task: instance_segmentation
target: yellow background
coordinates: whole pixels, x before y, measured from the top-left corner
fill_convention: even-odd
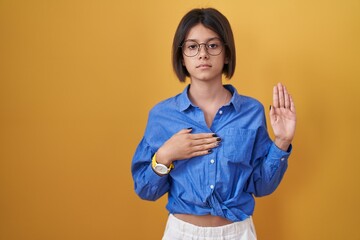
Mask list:
[[[360,0],[315,1],[305,0],[244,1],[234,0],[200,1],[174,1],[164,0],[148,1],[76,0],[52,1],[0,0],[0,240],[22,239],[26,240],[125,239],[160,239],[166,222],[165,197],[154,203],[141,200],[135,195],[130,170],[132,155],[143,134],[149,109],[159,101],[182,91],[185,86],[176,80],[170,64],[172,38],[180,18],[193,7],[216,7],[227,16],[232,25],[236,40],[238,62],[235,76],[230,82],[243,94],[258,98],[267,108],[271,102],[272,86],[279,81],[284,82],[295,97],[298,117],[297,135],[294,141],[294,150],[283,182],[274,194],[257,200],[254,219],[259,239],[265,240],[328,239],[360,239],[359,227],[360,177],[359,137],[360,53]]]

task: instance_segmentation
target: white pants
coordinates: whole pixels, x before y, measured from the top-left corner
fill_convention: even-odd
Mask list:
[[[183,221],[177,218],[170,214],[167,223],[165,231],[162,240],[256,240],[256,234],[252,219],[251,217],[243,221],[217,227],[200,227]]]

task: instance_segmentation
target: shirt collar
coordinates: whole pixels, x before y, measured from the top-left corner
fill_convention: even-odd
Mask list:
[[[232,97],[229,104],[233,106],[236,112],[239,112],[241,107],[242,99],[241,95],[239,95],[235,87],[229,84],[223,86],[232,93]]]
[[[183,111],[187,110],[191,105],[192,107],[192,104],[188,96],[188,90],[190,86],[190,83],[183,91],[179,96],[178,101],[179,110],[182,111]]]
[[[185,111],[186,110],[191,106],[196,107],[191,102],[188,95],[188,90],[190,86],[190,83],[183,91],[179,96],[178,101],[179,110],[181,111]],[[238,112],[240,111],[241,101],[241,95],[239,95],[236,89],[236,88],[229,84],[223,86],[232,93],[232,97],[229,103],[229,105],[232,105],[237,113]]]

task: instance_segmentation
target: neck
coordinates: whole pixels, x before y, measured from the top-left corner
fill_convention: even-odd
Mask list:
[[[193,104],[197,106],[203,111],[205,120],[208,127],[211,128],[212,122],[217,111],[231,99],[231,93],[223,87],[223,86],[220,80],[219,84],[215,84],[193,83],[191,84],[188,95]]]
[[[229,95],[230,95],[229,91],[224,88],[221,82],[222,81],[220,81],[215,84],[208,84],[205,82],[192,82],[189,91],[189,96],[192,102],[196,105],[200,107],[203,106],[216,105],[216,106],[225,104],[229,99]]]

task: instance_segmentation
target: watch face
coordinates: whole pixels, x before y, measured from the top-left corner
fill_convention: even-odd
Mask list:
[[[168,173],[168,169],[165,165],[161,164],[157,164],[154,168],[155,171],[160,174],[166,174]]]

